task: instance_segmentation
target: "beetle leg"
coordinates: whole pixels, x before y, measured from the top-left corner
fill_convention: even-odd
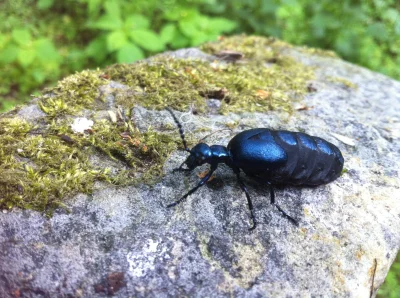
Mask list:
[[[167,204],[167,208],[173,207],[179,204],[180,203],[190,195],[194,193],[196,191],[208,181],[215,170],[216,170],[217,166],[218,165],[212,165],[209,171],[206,176],[202,178],[198,184],[187,193],[178,200],[168,205]],[[184,168],[183,170],[185,170]]]
[[[248,191],[246,186],[240,177],[240,173],[238,172],[236,173],[238,182],[241,188],[245,193],[247,199],[248,207],[250,211],[250,215],[253,223],[249,230],[251,230],[255,229],[256,225],[256,222],[255,217],[253,211],[253,205]]]
[[[280,206],[276,204],[275,199],[275,192],[273,187],[271,183],[268,182],[269,187],[270,191],[270,203],[275,206],[277,207],[277,208],[283,216],[296,226],[299,226],[298,222],[290,216],[284,211],[282,210]]]
[[[181,167],[175,168],[171,171],[176,172],[176,171],[180,172],[184,172],[191,171],[190,169],[184,169],[183,167],[185,163],[185,161],[179,166]]]

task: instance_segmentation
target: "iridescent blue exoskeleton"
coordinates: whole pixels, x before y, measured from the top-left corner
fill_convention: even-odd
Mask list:
[[[210,165],[210,169],[206,176],[202,178],[198,184],[178,200],[166,207],[172,207],[177,205],[207,182],[220,163],[224,163],[234,171],[241,188],[245,193],[252,221],[251,231],[257,226],[253,210],[253,205],[247,188],[240,176],[241,171],[252,178],[264,184],[269,186],[271,204],[277,207],[281,214],[294,224],[298,225],[297,221],[291,217],[276,204],[273,185],[280,184],[288,184],[302,186],[315,186],[328,183],[338,178],[342,172],[344,160],[340,150],[334,145],[318,137],[314,137],[301,132],[275,131],[265,128],[259,128],[247,130],[238,134],[229,142],[227,147],[220,145],[214,145],[210,146],[204,143],[199,143],[191,149],[187,147],[182,126],[172,111],[167,107],[178,127],[186,151],[191,153],[176,171],[190,171],[206,163]]]

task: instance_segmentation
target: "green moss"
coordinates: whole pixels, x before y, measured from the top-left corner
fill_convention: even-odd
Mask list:
[[[42,110],[51,117],[54,117],[67,114],[77,114],[84,109],[89,108],[93,109],[93,104],[100,95],[98,87],[102,84],[106,83],[100,76],[100,71],[92,71],[86,70],[66,78],[59,82],[56,87],[47,89],[45,90],[46,94],[42,96],[39,101],[39,105]]]
[[[43,111],[52,117],[67,114],[77,114],[84,109],[93,109],[101,103],[98,87],[107,83],[105,78],[120,82],[131,87],[128,91],[119,90],[116,97],[116,103],[131,109],[136,103],[149,108],[161,109],[167,106],[183,111],[193,107],[200,112],[205,110],[207,98],[211,98],[219,92],[219,98],[222,102],[221,113],[244,111],[263,111],[279,109],[292,113],[292,101],[301,99],[303,95],[307,93],[307,82],[314,77],[312,69],[282,54],[284,49],[292,46],[274,38],[236,36],[225,38],[219,42],[206,44],[201,47],[203,51],[212,54],[225,50],[240,52],[244,55],[244,59],[235,63],[214,62],[179,59],[163,56],[158,56],[148,61],[144,61],[133,64],[120,64],[107,67],[104,72],[96,71],[85,71],[69,77],[60,82],[56,87],[47,91],[46,95],[41,97],[39,104]]]
[[[307,82],[314,77],[312,69],[301,64],[288,57],[281,54],[283,48],[288,45],[276,39],[268,38],[239,36],[235,37],[225,38],[222,42],[205,44],[201,50],[211,54],[215,54],[222,50],[238,51],[244,54],[245,59],[237,63],[212,63],[204,61],[177,59],[161,56],[153,58],[150,62],[146,61],[130,65],[115,65],[105,69],[105,74],[112,79],[132,87],[132,90],[116,99],[119,104],[130,107],[137,104],[147,107],[160,109],[167,106],[183,111],[192,106],[199,111],[203,111],[206,106],[206,99],[213,96],[219,89],[222,103],[221,113],[244,111],[263,111],[279,109],[292,113],[292,101],[300,99],[307,92]]]
[[[67,146],[59,137],[52,135],[43,135],[29,134],[29,128],[34,129],[28,123],[17,118],[1,120],[0,141],[0,165],[0,208],[18,207],[50,211],[63,204],[58,200],[66,196],[78,192],[90,192],[93,182],[102,175],[102,171],[93,169],[83,151],[76,147]],[[22,129],[18,130],[13,128],[18,123]]]
[[[237,121],[233,121],[228,123],[225,123],[225,125],[228,129],[232,130],[239,126],[240,122],[238,119]]]
[[[343,78],[337,77],[328,76],[327,79],[329,81],[335,83],[337,83],[341,84],[350,89],[357,89],[358,87],[358,86],[350,81]]]
[[[298,49],[302,52],[312,55],[317,55],[322,57],[339,58],[339,57],[336,53],[336,52],[330,50],[326,50],[318,48],[306,47],[301,47]]]
[[[239,36],[226,37],[222,38],[219,42],[215,42],[207,43],[201,46],[201,49],[206,52],[215,55],[222,51],[232,51],[241,53],[244,55],[244,59],[249,60],[253,60],[265,62],[270,61],[274,62],[277,59],[281,58],[280,55],[283,49],[292,48],[293,46],[276,38],[270,37],[249,36],[243,35],[237,35]]]
[[[94,182],[100,180],[113,184],[126,185],[140,182],[149,183],[156,181],[163,173],[162,169],[166,158],[181,144],[176,128],[165,127],[169,132],[161,133],[150,130],[141,133],[130,120],[130,115],[115,117],[112,121],[96,120],[94,126],[85,133],[76,133],[71,130],[71,125],[76,115],[84,114],[89,118],[97,114],[119,114],[113,111],[115,107],[104,101],[105,96],[114,96],[116,105],[129,114],[133,106],[140,105],[153,109],[161,109],[167,106],[180,110],[188,110],[191,106],[199,112],[205,111],[207,98],[217,98],[221,100],[221,113],[240,111],[262,111],[277,109],[291,112],[293,101],[301,98],[307,91],[307,81],[313,78],[313,70],[282,54],[283,49],[291,46],[275,39],[239,36],[224,39],[220,42],[206,44],[202,48],[206,53],[215,54],[224,49],[244,53],[244,59],[233,63],[217,61],[213,62],[176,59],[160,55],[149,60],[127,65],[113,65],[102,71],[84,71],[61,80],[56,87],[46,90],[37,103],[49,117],[34,125],[18,118],[14,112],[2,115],[0,119],[0,208],[18,207],[44,211],[50,214],[56,208],[63,205],[62,200],[79,192],[92,193]],[[109,79],[123,83],[130,88],[115,91],[110,87],[101,93],[98,87],[108,84]],[[104,164],[95,163],[94,156],[100,155]],[[109,168],[110,161],[116,161],[120,166]],[[193,142],[189,136],[188,143]]]
[[[171,152],[177,148],[177,143],[181,143],[177,136],[171,137],[170,135],[158,133],[150,129],[146,132],[142,133],[134,127],[130,122],[115,124],[105,120],[97,122],[93,127],[93,133],[88,136],[86,140],[89,144],[112,159],[121,161],[131,170],[125,171],[125,176],[120,176],[113,181],[118,184],[127,184],[129,180],[139,179],[143,182],[149,183],[157,177],[161,176],[164,162]]]
[[[201,86],[199,74],[196,74],[196,68],[201,68],[202,62],[198,61],[177,60],[170,58],[155,58],[150,62],[140,62],[133,64],[120,64],[111,66],[105,69],[105,73],[113,80],[118,81],[134,88],[125,93],[121,92],[116,98],[117,103],[130,108],[137,104],[150,108],[161,109],[167,106],[175,109],[184,110],[188,109],[192,105],[202,110],[205,108],[205,100],[199,95],[199,91],[205,88]]]
[[[68,120],[52,120],[50,124],[40,129],[40,133],[35,132],[34,127],[27,122],[17,118],[4,118],[0,122],[0,208],[8,208],[17,207],[42,211],[51,214],[54,209],[64,205],[60,200],[79,192],[91,194],[95,180],[103,180],[114,184],[125,185],[140,182],[152,183],[161,176],[163,163],[170,153],[176,149],[177,138],[151,131],[141,133],[129,123],[112,123],[105,120],[96,122],[90,134],[74,134],[69,127]],[[104,153],[112,159],[124,161],[128,169],[112,174],[110,169],[96,166],[90,161],[90,157],[96,149]]]

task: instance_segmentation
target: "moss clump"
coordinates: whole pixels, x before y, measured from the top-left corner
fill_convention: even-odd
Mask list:
[[[337,77],[328,76],[327,79],[329,81],[335,83],[337,83],[341,84],[350,89],[357,89],[358,87],[358,86],[350,81],[343,78]]]
[[[2,118],[0,122],[0,208],[8,208],[17,207],[42,211],[51,214],[54,209],[64,205],[60,200],[79,192],[91,193],[95,180],[102,180],[116,184],[132,184],[140,181],[150,183],[162,174],[162,166],[166,158],[176,147],[178,139],[151,131],[141,133],[133,127],[131,123],[112,123],[105,120],[97,122],[89,134],[74,134],[71,130],[67,120],[53,120],[49,125],[40,128],[39,134],[37,128],[25,121],[17,118]],[[113,159],[123,160],[128,168],[112,174],[109,168],[102,168],[93,164],[90,159],[96,149],[106,154]]]
[[[29,133],[34,128],[30,124],[17,118],[9,119],[0,119],[0,208],[10,208],[15,206],[49,212],[62,204],[59,200],[69,194],[79,192],[90,192],[93,182],[104,174],[103,170],[93,168],[88,162],[88,158],[83,149],[65,144],[59,137],[52,135],[43,136]]]
[[[238,111],[262,111],[280,109],[290,112],[292,111],[292,101],[298,99],[307,92],[307,82],[314,77],[312,69],[301,64],[288,57],[281,55],[282,48],[288,45],[276,39],[268,38],[239,36],[227,38],[220,42],[203,45],[202,50],[211,54],[215,54],[222,50],[240,51],[245,56],[244,60],[237,63],[211,62],[170,58],[163,56],[156,57],[149,61],[140,62],[132,65],[115,65],[105,69],[105,74],[113,80],[119,81],[134,88],[128,94],[117,99],[117,103],[130,107],[136,104],[159,109],[169,106],[179,110],[187,110],[191,105],[201,111],[205,109],[207,97],[215,97],[216,92],[222,102],[220,111],[224,113]]]
[[[120,176],[114,182],[120,184],[124,184],[129,183],[128,180],[133,180],[140,177],[140,181],[149,183],[157,177],[161,176],[164,162],[170,153],[177,148],[177,143],[181,143],[177,136],[171,137],[170,135],[158,133],[150,129],[146,132],[142,133],[129,122],[115,124],[105,120],[97,122],[93,127],[93,132],[85,138],[84,143],[89,144],[112,159],[121,161],[129,168],[125,171],[125,176]]]
[[[223,51],[230,51],[242,53],[245,60],[253,60],[265,62],[269,61],[273,63],[276,59],[281,58],[281,54],[284,49],[291,48],[294,46],[275,38],[271,37],[248,36],[242,35],[227,37],[223,37],[217,42],[206,43],[200,47],[204,52],[215,55]]]
[[[317,55],[322,57],[339,58],[339,57],[336,53],[336,52],[330,50],[326,50],[318,48],[306,47],[299,47],[300,51],[311,55]]]
[[[100,71],[92,71],[86,70],[66,78],[59,82],[56,87],[45,90],[46,94],[41,97],[39,101],[39,106],[45,113],[51,117],[54,117],[67,114],[76,114],[86,108],[90,108],[93,109],[93,104],[100,94],[98,89],[101,84],[106,84],[100,75]]]
[[[204,98],[199,95],[200,83],[196,83],[201,80],[195,73],[190,74],[193,68],[201,67],[202,62],[198,61],[177,60],[170,58],[157,57],[149,61],[143,61],[133,64],[120,64],[111,66],[105,69],[105,73],[113,80],[118,81],[134,88],[132,93],[131,89],[126,95],[120,94],[116,99],[117,103],[130,108],[137,104],[151,108],[160,109],[168,106],[175,109],[184,110],[193,105],[200,109],[204,108],[205,104]]]

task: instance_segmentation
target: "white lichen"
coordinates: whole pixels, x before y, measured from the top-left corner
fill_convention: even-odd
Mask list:
[[[84,133],[86,129],[87,130],[91,129],[94,124],[94,122],[93,121],[86,118],[83,118],[79,117],[81,118],[76,118],[72,124],[71,125],[72,130],[76,133]]]

